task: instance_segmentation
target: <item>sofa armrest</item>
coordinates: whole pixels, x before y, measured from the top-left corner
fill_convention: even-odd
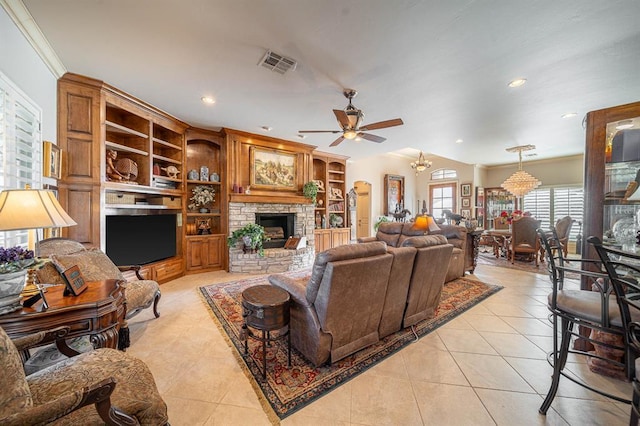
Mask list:
[[[284,275],[276,274],[268,277],[269,282],[273,285],[282,289],[288,292],[294,302],[302,306],[309,307],[310,305],[306,298],[306,286],[303,284],[308,281],[308,277],[303,278],[296,280]]]
[[[373,242],[377,241],[377,238],[374,236],[370,237],[361,237],[357,239],[357,242],[360,243]]]
[[[139,265],[121,265],[123,266],[118,266],[118,268],[121,272],[134,271],[136,276],[138,280],[145,280],[145,278],[140,274],[141,266]]]

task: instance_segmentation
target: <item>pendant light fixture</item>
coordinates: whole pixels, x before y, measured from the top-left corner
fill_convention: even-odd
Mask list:
[[[412,168],[416,171],[415,174],[417,175],[420,173],[425,171],[426,169],[431,167],[432,163],[431,161],[425,160],[424,155],[421,150],[420,153],[418,160],[415,162],[411,162],[410,164]]]
[[[542,184],[542,182],[528,173],[522,170],[522,151],[526,151],[535,149],[535,145],[524,145],[505,149],[509,152],[518,152],[519,156],[519,165],[518,170],[501,184],[501,187],[508,191],[516,197],[522,197]]]

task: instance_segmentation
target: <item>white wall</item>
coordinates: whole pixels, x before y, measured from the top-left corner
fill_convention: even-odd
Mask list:
[[[4,74],[29,97],[43,109],[42,125],[42,136],[44,140],[56,142],[57,138],[56,126],[57,122],[56,94],[57,88],[57,79],[45,64],[23,35],[3,8],[0,6],[0,71]]]
[[[583,169],[584,165],[584,155],[575,155],[577,156],[563,157],[553,159],[523,162],[523,170],[542,181],[542,186],[571,185],[583,185],[584,173]],[[518,170],[518,163],[508,165],[489,167],[487,170],[486,180],[482,186],[487,187],[499,187],[501,183]]]

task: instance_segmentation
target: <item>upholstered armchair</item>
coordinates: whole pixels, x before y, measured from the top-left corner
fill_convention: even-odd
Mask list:
[[[99,281],[107,279],[117,279],[125,281],[125,296],[127,308],[126,318],[129,319],[149,307],[153,306],[153,311],[156,318],[160,316],[157,308],[161,295],[159,286],[156,281],[144,279],[140,273],[140,265],[124,266],[117,266],[99,249],[87,250],[81,243],[65,238],[53,238],[43,240],[38,243],[38,252],[40,257],[48,257],[53,261],[45,264],[36,274],[40,282],[47,283],[65,283],[59,272],[77,264],[86,281]]]
[[[528,216],[525,216],[512,221],[512,235],[508,242],[508,254],[512,264],[514,264],[516,254],[522,254],[533,255],[536,267],[538,266],[538,256],[540,245],[537,232],[536,231],[540,226],[540,221]]]
[[[317,255],[310,275],[299,279],[293,279],[284,275],[269,275],[270,283],[289,292],[291,296],[291,344],[317,367],[328,361],[333,363],[379,340],[378,326],[381,319],[393,256],[387,252],[386,244],[381,242],[345,245],[329,249]]]
[[[12,341],[0,326],[0,363],[3,371],[0,375],[0,425],[29,425],[59,423],[73,425],[103,424],[116,425],[163,425],[168,423],[167,407],[159,394],[153,377],[147,366],[140,360],[115,349],[100,349],[81,354],[75,353],[64,343],[64,338],[69,331],[68,326],[19,338]],[[34,345],[46,344],[52,341],[56,342],[61,351],[74,356],[66,360],[27,376],[23,369],[19,353]]]

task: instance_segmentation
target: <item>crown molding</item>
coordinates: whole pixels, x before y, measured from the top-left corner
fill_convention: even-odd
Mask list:
[[[59,78],[68,71],[36,23],[33,17],[21,0],[0,0],[0,3],[9,16],[55,77]]]

